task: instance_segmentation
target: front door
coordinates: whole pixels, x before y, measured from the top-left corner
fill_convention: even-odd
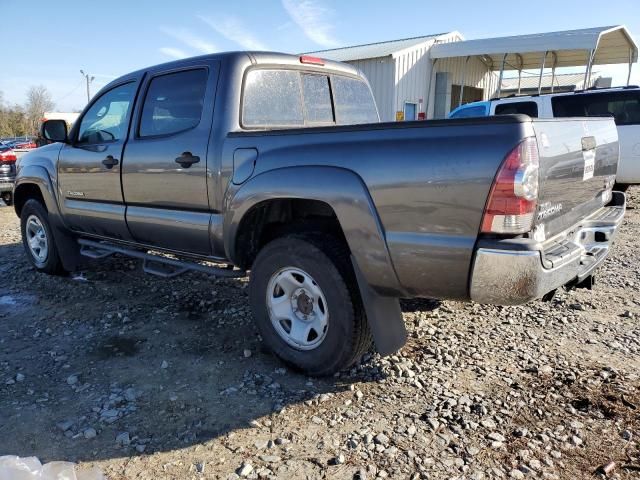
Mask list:
[[[114,87],[96,98],[82,117],[73,132],[70,144],[65,145],[61,150],[58,163],[59,196],[64,217],[71,229],[81,232],[122,239],[131,239],[125,221],[125,207],[123,199],[120,178],[123,148],[126,141],[133,101],[137,85],[137,81],[130,81]]]
[[[211,254],[210,237],[209,233],[211,217],[207,188],[207,149],[211,127],[218,72],[218,62],[209,60],[198,60],[179,69],[161,70],[151,72],[143,88],[143,99],[136,108],[131,138],[125,147],[123,169],[123,186],[124,198],[127,205],[127,222],[132,235],[138,243],[167,249],[207,255]]]

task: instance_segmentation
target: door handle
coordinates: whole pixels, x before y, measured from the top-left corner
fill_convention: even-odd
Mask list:
[[[119,161],[111,155],[108,155],[103,161],[102,159],[102,164],[108,169],[110,169],[114,167],[112,166],[118,165]]]
[[[183,152],[180,156],[175,159],[175,162],[179,164],[184,168],[189,168],[192,164],[197,163],[201,160],[199,156],[194,156],[189,152]]]

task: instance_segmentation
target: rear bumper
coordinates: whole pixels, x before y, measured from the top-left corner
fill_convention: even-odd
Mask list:
[[[622,192],[613,192],[613,199],[609,205],[601,209],[586,219],[577,226],[552,240],[542,243],[525,240],[498,240],[481,242],[476,251],[470,286],[470,296],[472,300],[481,303],[509,305],[521,304],[541,297],[553,290],[568,284],[580,281],[589,276],[604,260],[608,254],[616,233],[624,217],[626,199]]]
[[[10,178],[8,179],[0,177],[0,193],[11,192],[13,191],[15,182],[15,178]]]

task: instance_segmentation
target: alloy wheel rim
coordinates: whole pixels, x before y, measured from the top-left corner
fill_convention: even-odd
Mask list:
[[[46,231],[42,223],[38,217],[34,215],[30,215],[27,219],[26,224],[26,231],[27,243],[31,254],[36,261],[43,264],[47,259],[48,255],[48,241]]]
[[[321,288],[311,275],[301,269],[292,267],[286,267],[274,273],[268,283],[266,295],[268,310],[273,327],[281,338],[289,345],[300,350],[314,350],[325,340],[328,329],[329,314],[326,300]]]

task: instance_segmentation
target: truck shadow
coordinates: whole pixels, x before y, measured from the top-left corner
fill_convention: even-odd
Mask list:
[[[247,299],[247,279],[217,280],[194,272],[167,281],[143,274],[137,261],[117,257],[88,264],[85,269],[67,277],[52,277],[36,273],[29,265],[20,243],[0,245],[0,411],[3,415],[0,453],[39,457],[43,462],[55,460],[89,461],[168,451],[217,440],[224,443],[230,434],[247,431],[247,448],[266,430],[271,438],[294,439],[296,421],[311,421],[317,404],[327,402],[345,402],[335,394],[350,389],[353,383],[377,382],[386,376],[375,365],[366,362],[333,378],[311,379],[290,369],[264,350],[253,323]]]

